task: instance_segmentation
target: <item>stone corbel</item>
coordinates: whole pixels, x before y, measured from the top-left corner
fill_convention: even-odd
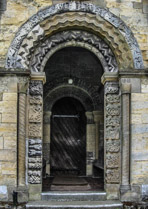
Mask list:
[[[118,72],[110,72],[112,73],[108,72],[106,72],[102,75],[101,80],[101,82],[104,86],[106,82],[117,82],[118,80]]]
[[[36,74],[34,71],[31,75],[31,80],[36,80],[44,82],[42,83],[45,84],[46,82],[46,77],[45,72],[37,72]]]

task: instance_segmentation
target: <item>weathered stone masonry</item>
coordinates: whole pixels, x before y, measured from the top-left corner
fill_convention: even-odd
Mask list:
[[[1,68],[0,81],[0,189],[0,199],[4,201],[12,201],[12,191],[18,189],[25,191],[30,200],[36,199],[39,200],[42,189],[42,173],[43,163],[42,159],[45,154],[45,146],[51,142],[46,140],[50,133],[46,131],[50,126],[50,112],[45,111],[44,124],[43,123],[43,73],[47,62],[50,57],[59,50],[65,47],[81,47],[89,50],[97,56],[101,63],[105,72],[101,79],[105,89],[104,98],[104,125],[105,129],[104,140],[104,150],[105,154],[104,165],[105,172],[104,181],[108,199],[120,199],[123,201],[130,201],[134,202],[143,200],[147,198],[147,183],[148,172],[147,167],[148,163],[147,152],[147,135],[148,123],[147,119],[148,111],[148,86],[147,77],[148,57],[148,36],[147,32],[148,28],[147,16],[148,12],[148,4],[146,0],[121,1],[115,1],[105,0],[104,2],[95,0],[96,6],[87,2],[65,2],[55,5],[56,1],[42,1],[34,0],[30,2],[26,1],[19,2],[7,0],[7,10],[2,16],[1,23],[0,46],[0,64]],[[98,112],[93,111],[93,104],[98,105],[96,99],[97,97],[91,89],[86,89],[89,94],[85,94],[81,89],[82,101],[89,99],[91,105],[87,106],[88,128],[91,128],[91,134],[88,139],[93,143],[93,150],[87,150],[96,153],[98,150],[96,146],[98,141],[96,136],[100,134],[98,130],[102,115],[97,121]],[[79,96],[79,90],[86,86],[83,81],[77,88],[73,88],[72,94]],[[69,88],[67,84],[60,91],[60,96],[67,89],[66,95],[68,95]],[[46,172],[50,173],[49,155],[46,155],[47,163]],[[87,173],[92,175],[92,164],[87,166]],[[64,79],[56,81],[55,87],[64,83]],[[55,94],[51,94],[48,99],[54,98]],[[43,5],[48,7],[38,11]],[[74,79],[75,85],[77,86],[77,79]],[[97,154],[91,160],[97,159]],[[102,5],[107,7],[107,9],[101,8]],[[25,74],[29,70],[30,74]],[[28,198],[23,198],[26,202]],[[51,84],[46,86],[50,88]],[[52,106],[54,99],[50,105]]]

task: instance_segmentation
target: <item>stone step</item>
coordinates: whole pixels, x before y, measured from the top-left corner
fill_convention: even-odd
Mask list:
[[[44,192],[41,194],[41,198],[42,200],[51,201],[99,201],[106,200],[106,192],[102,192],[88,191],[83,192],[77,191],[79,192]]]
[[[107,201],[79,201],[63,202],[45,201],[40,201],[30,202],[26,205],[26,209],[59,209],[92,209],[102,209],[100,208],[107,209],[122,209],[123,207],[122,203],[118,201],[111,201],[105,200]]]

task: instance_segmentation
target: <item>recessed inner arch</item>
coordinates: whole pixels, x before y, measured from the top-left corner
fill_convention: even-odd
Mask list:
[[[46,74],[46,83],[44,86],[44,112],[45,118],[51,119],[44,122],[44,138],[43,142],[44,162],[46,162],[46,176],[54,176],[59,172],[73,173],[79,176],[91,176],[95,175],[97,176],[102,175],[102,171],[100,173],[100,168],[96,168],[95,164],[100,166],[102,170],[104,161],[103,156],[104,151],[103,138],[103,122],[100,123],[99,132],[99,136],[96,136],[96,128],[98,128],[95,121],[96,114],[103,114],[104,102],[104,89],[101,83],[101,79],[104,69],[99,59],[91,51],[84,48],[71,46],[63,48],[55,52],[46,63],[44,70]],[[71,153],[70,149],[74,150],[78,145],[79,139],[74,141],[74,138],[81,138],[77,137],[79,132],[83,133],[83,141],[85,146],[79,147],[79,151],[85,147],[82,153],[80,152],[83,156],[82,160],[78,159],[72,160],[72,156],[64,157],[71,161],[67,161],[63,164],[58,159],[58,154],[53,155],[56,146],[58,150],[58,142],[62,150],[67,150],[69,151],[64,151],[66,156]],[[69,147],[64,147],[63,142],[69,138],[71,138],[71,142],[68,141]],[[75,113],[76,109],[81,109],[83,114]],[[78,166],[73,162],[82,161]],[[66,134],[68,129],[71,134],[71,135]],[[72,122],[65,122],[71,118]],[[55,138],[55,144],[51,141]],[[81,119],[79,115],[84,115]],[[57,131],[61,133],[59,137]],[[69,107],[70,113],[67,112]],[[82,131],[75,132],[80,129]],[[56,160],[60,162],[56,164]]]

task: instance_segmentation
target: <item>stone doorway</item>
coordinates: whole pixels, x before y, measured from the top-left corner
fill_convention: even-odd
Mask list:
[[[44,86],[44,120],[43,143],[44,169],[44,178],[52,178],[58,175],[69,175],[82,176],[86,178],[96,178],[101,176],[101,184],[103,181],[104,160],[103,156],[104,150],[104,125],[103,121],[104,95],[104,88],[101,82],[101,77],[103,73],[103,68],[100,61],[93,53],[86,49],[81,47],[66,47],[59,50],[49,58],[44,69],[46,74],[46,83]]]
[[[63,98],[56,102],[52,108],[51,127],[51,137],[50,152],[51,176],[62,175],[67,175],[86,176],[86,122],[85,111],[83,107],[79,101],[73,98],[68,98]]]

